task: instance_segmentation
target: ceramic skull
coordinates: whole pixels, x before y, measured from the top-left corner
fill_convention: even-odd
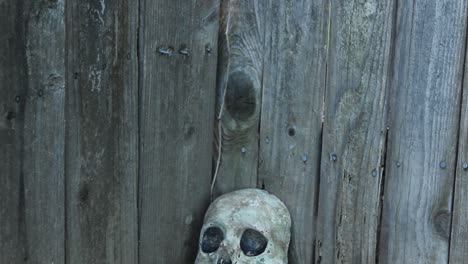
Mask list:
[[[210,206],[205,216],[199,242],[199,251],[195,264],[284,264],[288,263],[287,254],[290,240],[291,222],[290,215],[285,205],[275,196],[265,191],[257,189],[243,189],[226,194],[215,200]]]

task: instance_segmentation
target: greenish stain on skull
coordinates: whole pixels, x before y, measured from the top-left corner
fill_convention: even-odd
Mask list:
[[[217,259],[229,257],[232,263],[242,264],[253,263],[283,264],[287,263],[287,254],[290,240],[291,224],[291,219],[287,208],[277,197],[265,191],[257,189],[244,189],[223,195],[213,202],[206,213],[203,226],[201,232],[200,245],[204,238],[204,232],[210,227],[216,226],[223,230],[224,238],[220,243],[216,251],[208,253],[200,249],[195,264],[204,264],[217,263]],[[260,254],[256,255],[248,252],[247,255],[242,251],[240,244],[241,239],[245,231],[250,229],[255,230],[267,239],[268,243],[266,247],[259,250]],[[253,240],[248,243],[255,245],[256,241]]]

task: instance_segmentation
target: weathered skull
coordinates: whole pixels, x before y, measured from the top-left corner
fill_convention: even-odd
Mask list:
[[[291,219],[287,208],[277,197],[259,189],[244,189],[221,196],[212,203],[206,213],[199,242],[199,251],[195,264],[287,264],[287,253],[290,240]]]

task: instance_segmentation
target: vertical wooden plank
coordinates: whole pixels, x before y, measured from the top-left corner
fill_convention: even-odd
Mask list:
[[[464,81],[463,86],[460,122],[460,126],[458,142],[457,166],[455,169],[456,176],[455,183],[453,209],[453,218],[451,227],[449,263],[454,264],[463,263],[467,263],[468,259],[468,177],[468,77],[468,66],[466,58],[466,50],[465,52]]]
[[[316,261],[322,263],[376,263],[377,231],[380,213],[380,200],[384,153],[386,134],[386,95],[391,56],[390,52],[394,12],[394,0],[379,1],[375,0],[363,1],[333,1],[330,6],[330,43],[328,65],[327,88],[325,102],[325,116],[323,134],[319,205],[317,233]]]
[[[256,187],[257,183],[258,149],[258,133],[261,105],[261,82],[263,71],[264,53],[265,13],[264,2],[252,1],[231,1],[225,0],[222,6],[222,26],[220,30],[220,56],[218,60],[217,91],[217,118],[215,126],[215,143],[215,163],[220,157],[214,193],[214,197],[237,189]],[[221,141],[221,148],[218,147]],[[221,151],[221,157],[218,156]]]
[[[449,238],[457,140],[464,47],[465,37],[467,4],[467,0],[454,0],[432,1],[413,0],[398,2],[394,66],[392,85],[391,120],[386,166],[385,187],[379,257],[380,263],[448,263]]]
[[[21,1],[9,0],[0,2],[0,47],[0,92],[0,216],[0,263],[20,263],[25,259],[24,248],[24,183],[21,172],[22,131],[24,116],[24,104],[21,99],[25,82],[25,63],[24,40],[23,9]]]
[[[64,0],[46,2],[26,1],[25,5],[26,39],[27,72],[28,76],[27,90],[24,97],[25,111],[23,135],[24,139],[22,170],[24,179],[26,250],[28,263],[65,263],[65,216],[64,155],[65,133],[64,103],[65,97],[65,63],[64,59],[65,47]]]
[[[137,51],[138,5],[133,1],[124,0],[114,1],[101,0],[97,1],[67,1],[66,19],[67,27],[67,96],[66,113],[67,117],[66,152],[67,222],[67,263],[137,263],[137,191],[138,157],[138,78]]]
[[[264,51],[266,55],[262,81],[263,89],[260,132],[259,185],[276,195],[286,204],[291,213],[293,225],[289,263],[312,263],[315,234],[315,220],[320,159],[323,95],[325,84],[325,76],[326,40],[328,13],[325,0],[311,0],[287,1],[273,1],[263,4],[267,10],[268,22],[266,27]]]
[[[196,1],[174,0],[145,0],[141,2],[142,18],[140,26],[140,70],[141,74],[140,93],[140,171],[139,194],[140,245],[139,254],[141,263],[193,263],[197,250],[199,231],[201,227],[204,212],[209,201],[212,170],[212,150],[217,54],[216,56],[220,4],[219,0]]]

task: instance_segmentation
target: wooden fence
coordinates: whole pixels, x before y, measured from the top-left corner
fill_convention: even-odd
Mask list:
[[[204,0],[200,1],[174,0],[0,0],[0,263],[81,264],[122,263],[193,264],[200,227],[210,198],[238,188],[261,187],[279,196],[289,208],[293,221],[289,263],[468,263],[468,81],[464,83],[468,0]]]

